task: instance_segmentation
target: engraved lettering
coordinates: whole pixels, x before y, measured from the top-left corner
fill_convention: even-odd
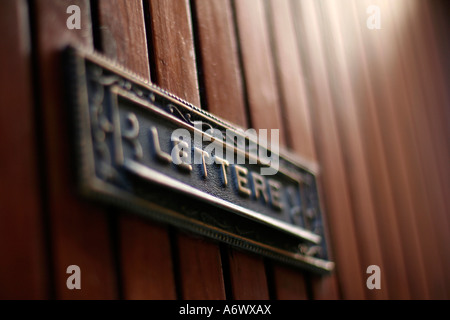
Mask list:
[[[141,160],[143,157],[143,150],[141,145],[138,139],[139,133],[139,122],[135,114],[133,113],[129,113],[126,118],[128,123],[130,124],[130,128],[125,130],[124,131],[122,136],[133,145],[134,151],[134,156],[136,160]]]
[[[205,147],[204,151],[208,153],[208,154],[212,156],[213,155],[218,157],[222,159],[223,157],[223,146],[221,142],[223,141],[223,136],[220,130],[212,129],[208,129],[203,136],[203,141],[206,142],[212,142],[207,146]],[[207,164],[211,164],[214,163],[214,158],[210,156],[209,160],[209,162],[207,158]]]
[[[79,6],[77,5],[71,5],[67,7],[66,12],[67,13],[72,15],[68,17],[66,21],[66,25],[69,30],[80,29],[81,29],[81,10]]]
[[[248,180],[247,178],[248,170],[244,167],[238,165],[234,165],[233,167],[235,171],[236,181],[238,192],[238,193],[247,197],[251,195],[251,190],[247,188]]]
[[[252,182],[254,195],[255,199],[259,199],[260,195],[262,195],[266,203],[270,202],[269,201],[269,198],[267,192],[265,180],[262,176],[256,173],[252,172],[251,174],[252,178]]]
[[[229,165],[229,162],[224,159],[221,158],[217,156],[214,157],[216,164],[221,165],[222,179],[223,185],[226,186],[227,186],[228,182],[227,180],[226,167],[230,166]]]
[[[188,159],[189,155],[186,151],[186,150],[190,150],[188,145],[185,141],[179,140],[173,140],[174,146],[172,150],[172,159],[175,164],[181,169],[188,172],[192,171],[192,167],[189,163],[187,157]]]
[[[101,200],[115,206],[121,206],[147,216],[207,237],[289,263],[323,273],[333,270],[333,263],[328,261],[328,256],[315,173],[317,169],[316,165],[295,161],[291,156],[278,153],[279,132],[261,129],[259,136],[254,129],[242,130],[154,85],[140,81],[100,56],[70,49],[63,55],[67,60],[67,88],[74,99],[68,100],[76,121],[74,127],[76,163],[78,187],[84,196]],[[182,205],[173,199],[182,199]]]
[[[153,147],[154,153],[157,159],[162,162],[165,163],[170,163],[172,160],[171,156],[167,153],[161,150],[159,141],[158,132],[156,127],[152,126],[150,130],[152,137]]]
[[[207,170],[205,158],[209,158],[209,157],[208,153],[196,147],[194,147],[194,163],[198,163],[200,162],[202,166],[202,168],[203,178],[207,178]],[[200,161],[196,161],[198,155],[199,156],[201,157],[201,162]]]
[[[280,211],[283,209],[283,206],[281,198],[281,193],[280,191],[282,186],[279,182],[272,179],[268,179],[269,190],[270,196],[270,200],[272,207]]]

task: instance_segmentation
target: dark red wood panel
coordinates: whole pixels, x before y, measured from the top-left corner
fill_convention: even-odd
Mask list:
[[[443,12],[448,12],[449,6],[443,1],[436,1],[436,8],[429,4],[420,3],[418,9],[423,13],[422,18],[421,38],[427,44],[418,51],[426,58],[421,72],[425,75],[421,78],[423,81],[422,85],[429,83],[436,83],[430,89],[432,108],[434,112],[428,112],[427,115],[430,127],[433,133],[433,141],[435,145],[434,152],[436,153],[437,167],[439,171],[439,175],[442,186],[441,193],[444,203],[446,213],[450,212],[450,199],[444,195],[450,194],[450,169],[447,165],[450,154],[450,133],[448,124],[450,120],[450,109],[444,106],[449,105],[450,95],[446,87],[446,82],[450,77],[450,65],[445,58],[445,53],[449,51],[449,45],[448,41],[439,41],[439,38],[447,39],[449,34],[447,21],[438,16]],[[447,216],[447,228],[450,228],[450,222]],[[420,43],[415,43],[417,50],[420,46]],[[433,21],[436,25],[433,30]],[[424,50],[424,47],[429,50]]]
[[[394,204],[396,209],[395,213],[398,223],[398,231],[401,239],[411,297],[416,298],[429,298],[431,291],[427,280],[428,276],[425,267],[425,254],[423,249],[424,239],[420,235],[424,228],[417,216],[418,209],[417,205],[420,201],[413,192],[416,175],[407,172],[414,160],[408,156],[410,145],[410,139],[405,140],[404,131],[404,126],[396,114],[402,99],[401,95],[402,85],[396,81],[390,81],[396,73],[395,67],[398,66],[399,61],[394,58],[399,56],[393,53],[394,46],[393,39],[395,33],[392,24],[391,11],[385,10],[386,23],[385,28],[386,32],[378,33],[372,33],[361,25],[361,37],[369,70],[371,86],[375,103],[374,111],[379,125],[388,165],[387,172],[390,182]],[[365,9],[364,3],[353,1],[354,22],[360,21],[359,12]]]
[[[31,58],[31,41],[27,1],[8,0],[0,2],[0,145],[2,149],[0,156],[0,169],[2,173],[0,181],[0,299],[43,299],[49,297],[49,285],[44,244],[44,236],[41,194],[40,190],[37,140],[35,136],[35,113],[33,100]]]
[[[41,133],[44,139],[45,149],[40,151],[45,157],[49,215],[50,219],[51,235],[56,297],[62,299],[117,299],[116,277],[113,262],[106,213],[98,207],[81,200],[75,193],[71,169],[72,162],[69,156],[69,135],[67,127],[67,106],[65,102],[63,92],[61,51],[69,44],[91,49],[92,43],[91,19],[89,2],[82,0],[77,1],[73,0],[51,1],[39,0],[33,2],[33,13],[36,23],[32,29],[36,38],[39,75],[34,85],[39,86],[40,98],[38,112],[42,115],[43,123]],[[69,265],[78,265],[81,270],[81,290],[68,290],[66,283],[67,277],[66,270]],[[68,30],[65,22],[69,16],[66,12],[69,5],[78,5],[81,10],[81,29]]]
[[[206,239],[198,238],[190,235],[179,233],[176,240],[177,240],[179,255],[179,271],[181,283],[180,293],[182,299],[189,300],[221,300],[225,299],[225,288],[222,271],[222,265],[220,252],[218,244]]]
[[[193,39],[190,6],[188,0],[173,1],[167,0],[147,0],[150,5],[152,30],[153,34],[153,48],[154,52],[156,73],[157,77],[156,81],[158,85],[197,106],[201,108],[200,104],[197,75],[195,52],[193,43]]]
[[[342,121],[356,121],[353,125],[354,134],[360,136],[363,157],[359,159],[364,167],[366,178],[369,184],[372,204],[379,233],[379,240],[384,263],[384,270],[383,275],[388,283],[389,297],[395,299],[406,299],[410,297],[410,292],[407,277],[405,261],[399,233],[399,224],[397,220],[394,202],[387,172],[388,165],[385,158],[385,152],[381,138],[380,125],[375,114],[376,107],[370,82],[370,76],[361,37],[360,28],[354,28],[352,24],[344,23],[353,20],[353,12],[331,2],[327,2],[327,18],[331,23],[329,28],[334,31],[329,31],[333,38],[344,48],[354,42],[357,42],[351,54],[341,54],[341,59],[335,59],[346,66],[347,79],[343,79],[351,89],[351,98],[352,104],[346,108],[354,115]],[[345,7],[352,8],[350,0]],[[338,46],[334,51],[339,52]]]
[[[341,146],[345,171],[347,178],[347,186],[353,210],[353,218],[356,230],[356,235],[358,239],[358,248],[363,266],[363,272],[369,265],[376,265],[384,271],[384,264],[380,242],[381,233],[376,221],[376,215],[368,171],[368,166],[364,159],[363,140],[357,116],[359,109],[354,99],[353,88],[350,78],[350,67],[346,60],[345,37],[342,33],[341,24],[337,15],[339,8],[332,2],[324,0],[322,7],[316,3],[312,10],[318,22],[317,26],[321,41],[319,45],[323,51],[324,64],[326,71],[327,83],[319,83],[315,85],[328,86],[331,96],[331,104],[322,107],[324,112],[328,112],[333,116]],[[389,295],[389,288],[386,284],[386,277],[382,277],[380,290],[366,290],[366,295],[370,298],[388,299]]]
[[[123,298],[135,300],[169,300],[176,299],[176,290],[170,241],[169,235],[167,227],[158,225],[154,223],[145,221],[140,217],[131,216],[131,213],[122,213],[118,220],[120,233],[120,250],[122,277]]]
[[[207,106],[203,106],[210,112],[232,123],[240,126],[246,128],[248,125],[244,99],[243,86],[238,54],[238,44],[236,40],[235,28],[233,18],[232,8],[229,0],[216,0],[208,1],[194,0],[198,32],[198,36],[201,55],[202,68],[205,87],[204,95],[206,96]]]
[[[273,271],[274,299],[281,300],[305,300],[313,298],[308,296],[307,287],[307,276],[301,270],[287,266],[281,265],[275,262],[273,264]],[[329,299],[333,299],[333,294],[329,294]]]
[[[325,62],[324,51],[321,44],[321,37],[313,1],[295,1],[293,9],[298,17],[303,17],[302,21],[297,21],[297,34],[305,75],[309,79],[307,88],[310,105],[311,117],[313,121],[314,139],[318,159],[321,169],[320,180],[323,192],[323,201],[328,223],[330,230],[330,239],[332,244],[334,257],[337,264],[336,270],[342,294],[343,299],[361,299],[365,297],[365,280],[363,276],[365,269],[362,265],[358,250],[357,229],[353,220],[353,211],[350,192],[348,188],[348,179],[345,174],[345,166],[342,151],[342,143],[339,139],[338,129],[334,117],[334,111],[330,108],[333,104]]]
[[[417,215],[420,221],[422,237],[426,238],[421,243],[425,245],[425,267],[428,273],[428,281],[432,289],[432,298],[446,299],[448,295],[449,276],[447,272],[450,262],[448,253],[449,233],[444,201],[442,192],[443,188],[440,178],[441,173],[437,161],[440,153],[434,148],[440,137],[433,137],[433,131],[429,125],[428,120],[429,109],[424,106],[429,105],[438,105],[436,98],[436,92],[430,87],[426,86],[425,78],[429,75],[430,68],[423,65],[430,61],[430,54],[415,44],[421,39],[422,22],[418,25],[414,20],[418,17],[422,17],[422,11],[416,2],[412,7],[410,2],[402,1],[396,7],[390,4],[389,8],[392,12],[393,20],[393,26],[400,30],[402,24],[417,28],[417,37],[413,38],[408,34],[397,33],[393,39],[398,55],[403,58],[397,64],[395,76],[399,77],[395,79],[400,84],[397,93],[401,104],[406,107],[396,109],[400,122],[404,129],[403,136],[411,158],[408,163],[410,168],[415,174],[417,183],[413,185],[413,190],[418,195],[413,198],[419,201]]]
[[[243,69],[245,76],[246,89],[251,119],[251,126],[255,129],[275,129],[279,130],[280,144],[285,144],[285,133],[279,107],[279,98],[276,85],[276,77],[272,59],[266,16],[264,8],[264,1],[256,0],[254,1],[233,1],[236,15],[236,20],[239,37],[242,59]]]
[[[450,194],[450,167],[447,165],[450,158],[450,126],[448,125],[450,120],[450,108],[446,107],[450,105],[450,94],[448,89],[448,84],[450,80],[450,64],[446,57],[446,53],[450,52],[450,43],[439,39],[449,39],[449,24],[448,20],[442,18],[450,7],[448,2],[442,1],[437,1],[433,6],[432,4],[424,5],[422,2],[418,9],[423,13],[422,23],[422,38],[426,45],[427,50],[421,49],[422,54],[429,57],[427,60],[429,66],[425,68],[422,86],[426,83],[433,83],[431,97],[434,100],[432,110],[435,112],[427,112],[429,125],[433,131],[433,141],[435,144],[435,149],[438,173],[442,187],[440,191],[444,202],[444,212],[441,212],[441,217],[446,215],[447,227],[447,232],[442,230],[442,234],[450,234],[450,198],[445,195]],[[447,253],[450,249],[447,245],[443,251]],[[450,283],[447,279],[447,293]],[[445,254],[445,259],[449,258],[450,254]]]
[[[287,0],[268,1],[266,8],[271,29],[271,37],[281,105],[283,114],[288,147],[304,160],[314,163],[317,162],[313,138],[312,126],[307,94],[303,76],[303,70],[296,40],[294,17],[292,13],[291,2]],[[280,267],[274,267],[274,273],[275,285],[279,293],[278,296],[283,299],[306,299],[306,286],[304,278],[300,271],[296,271]],[[318,277],[311,274],[311,280],[313,288],[313,299],[336,299],[338,295],[335,276]]]
[[[274,56],[274,61],[276,68],[276,75],[280,96],[280,103],[283,113],[283,123],[285,126],[288,147],[301,157],[312,162],[316,162],[316,154],[313,139],[313,134],[307,94],[304,81],[303,69],[301,65],[301,58],[298,49],[295,28],[294,17],[289,0],[273,0],[267,1],[268,5],[266,9],[271,30],[271,39]]]
[[[248,127],[247,117],[245,107],[242,78],[239,62],[238,48],[231,4],[228,0],[215,0],[211,1],[195,1],[195,5],[198,29],[199,42],[201,49],[201,57],[207,107],[210,112],[244,128]],[[228,248],[228,262],[233,299],[264,299],[268,298],[267,282],[264,263],[263,259]],[[247,275],[252,272],[251,278]]]
[[[176,299],[176,293],[170,240],[167,228],[145,221],[141,218],[129,216],[130,212],[120,212],[118,219],[120,263],[121,267],[122,285],[123,291],[122,296],[126,299]],[[147,35],[144,18],[143,1],[105,0],[98,2],[99,25],[97,26],[101,39],[101,47],[105,55],[115,60],[120,64],[150,83],[150,76],[149,56],[147,50]]]
[[[446,102],[442,98],[445,89],[440,85],[444,82],[434,64],[433,45],[428,42],[430,37],[426,24],[426,10],[424,3],[416,3],[404,2],[406,14],[410,25],[414,26],[417,36],[413,38],[410,34],[399,39],[401,49],[408,57],[402,60],[404,69],[406,82],[411,89],[409,95],[411,99],[410,103],[411,115],[423,178],[423,186],[428,196],[430,216],[436,237],[438,256],[441,260],[443,273],[442,282],[448,299],[450,292],[450,275],[445,271],[450,269],[450,248],[447,244],[450,240],[449,218],[448,214],[450,210],[446,191],[449,175],[448,164],[449,150],[445,148],[446,142],[442,124],[436,117],[442,114],[440,106]],[[414,21],[418,16],[422,22],[419,26]],[[397,8],[394,12],[397,16],[403,13]],[[433,86],[426,85],[435,82],[439,85]],[[427,43],[427,49],[421,44]],[[415,68],[411,68],[414,64]]]
[[[270,41],[269,25],[264,1],[255,1],[251,2],[239,1],[234,1],[237,28],[240,42],[241,53],[249,110],[251,126],[257,129],[274,129],[279,130],[279,141],[275,142],[286,146],[286,137],[287,133],[295,135],[295,133],[284,126],[285,123],[282,118],[280,105],[281,101],[276,83],[277,79]],[[302,298],[306,297],[306,289],[304,285],[304,278],[301,273],[283,272],[275,262],[273,265],[274,294],[284,298],[287,296],[283,295],[286,290],[293,289],[291,298]],[[288,289],[283,285],[287,282],[292,282],[293,286]]]
[[[131,0],[126,1],[120,0],[97,0],[99,20],[99,30],[94,31],[100,34],[101,48],[103,53],[116,61],[121,65],[132,71],[144,79],[150,82],[150,73],[149,58],[147,50],[147,37],[144,18],[143,2],[139,0]]]
[[[450,295],[450,181],[450,111],[447,3],[443,0],[426,1],[414,0],[246,0],[5,0],[0,2],[0,170],[0,298],[7,299],[177,299],[378,299],[448,299]],[[330,276],[319,276],[122,211],[86,201],[77,195],[70,149],[69,112],[64,93],[62,50],[69,44],[89,50],[96,49],[148,82],[153,81],[174,94],[242,128],[279,129],[281,143],[305,161],[319,164],[323,207],[329,232],[331,259],[336,262],[336,271]],[[371,263],[381,267],[381,290],[368,290],[366,269]],[[69,290],[66,286],[68,265],[78,265],[81,269],[81,290]],[[372,30],[366,27],[368,5],[378,5],[381,10],[381,30]],[[81,30],[71,30],[66,27],[69,5],[80,6]]]
[[[266,276],[266,270],[262,258],[245,253],[238,250],[229,250],[229,261],[230,275],[232,294],[232,299],[239,300],[264,300],[269,299],[269,294]]]
[[[154,52],[156,79],[158,85],[195,105],[201,108],[193,35],[190,3],[186,0],[179,1],[157,0],[149,0],[153,40],[152,45]],[[225,291],[219,245],[180,233],[175,236],[179,254],[178,269],[181,288],[179,290],[182,299],[225,299]]]

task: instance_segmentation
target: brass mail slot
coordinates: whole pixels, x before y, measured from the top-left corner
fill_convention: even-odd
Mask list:
[[[243,130],[220,119],[143,80],[98,54],[81,52],[71,48],[67,52],[65,62],[68,100],[72,111],[71,124],[73,128],[78,187],[83,196],[118,206],[147,217],[275,259],[321,273],[331,272],[335,264],[328,260],[328,251],[324,233],[325,228],[320,205],[315,169],[300,163],[285,151],[279,152],[272,140],[272,148],[250,130]]]

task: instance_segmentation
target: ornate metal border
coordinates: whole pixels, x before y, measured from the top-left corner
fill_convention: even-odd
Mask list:
[[[117,119],[112,119],[108,114],[108,108],[114,108],[114,101],[105,101],[105,91],[115,94],[107,97],[119,97],[140,108],[146,108],[179,125],[193,130],[196,122],[201,120],[205,130],[212,128],[221,130],[230,129],[239,134],[237,127],[202,110],[166,91],[148,82],[97,53],[68,48],[65,52],[64,65],[67,98],[72,111],[69,124],[73,135],[77,186],[82,196],[120,207],[146,217],[165,223],[274,259],[318,273],[329,273],[334,269],[334,263],[328,260],[328,250],[316,179],[317,166],[300,159],[284,151],[280,153],[280,172],[286,177],[295,181],[300,180],[299,171],[304,172],[314,179],[315,192],[315,207],[320,221],[320,234],[272,218],[265,215],[217,198],[173,179],[154,169],[139,167],[133,160],[126,163],[120,159],[122,166],[115,165],[118,156],[105,137],[117,135]],[[122,188],[119,182],[123,168],[133,171],[133,165],[138,176],[150,184],[137,181],[130,189]],[[248,158],[252,156],[245,150],[240,150],[235,146],[228,146],[238,152],[244,152]],[[175,204],[170,195],[175,195],[180,200]],[[135,152],[140,153],[137,147]],[[161,187],[165,188],[163,193]]]

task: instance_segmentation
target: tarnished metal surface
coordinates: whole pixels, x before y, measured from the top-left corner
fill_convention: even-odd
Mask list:
[[[322,273],[332,271],[334,264],[329,262],[314,167],[302,164],[286,153],[280,153],[278,167],[274,175],[261,175],[262,168],[270,168],[250,149],[255,138],[247,136],[237,128],[146,82],[97,54],[86,54],[68,48],[66,63],[66,76],[68,100],[72,105],[73,114],[70,120],[73,127],[78,185],[82,195],[116,205],[145,216],[266,256]],[[225,153],[229,151],[246,161],[234,163],[215,153],[211,147],[212,141]],[[176,129],[183,129],[191,135],[181,141],[172,138]],[[211,138],[214,132],[222,133],[223,139]],[[231,134],[236,136],[233,144],[225,138]],[[185,158],[190,158],[192,162],[186,162]]]

